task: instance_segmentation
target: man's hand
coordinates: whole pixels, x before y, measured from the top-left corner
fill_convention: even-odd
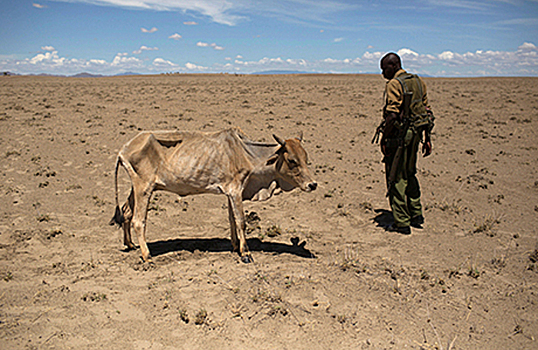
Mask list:
[[[394,125],[395,123],[399,118],[397,114],[393,112],[388,112],[385,117],[385,127],[383,131],[383,138],[393,138],[396,131]]]
[[[425,157],[429,156],[432,152],[432,145],[430,140],[428,140],[423,143],[422,152],[423,156]]]

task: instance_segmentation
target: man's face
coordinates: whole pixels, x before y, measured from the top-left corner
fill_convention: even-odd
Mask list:
[[[393,79],[396,72],[396,68],[395,65],[390,62],[388,61],[390,60],[383,60],[381,63],[382,74],[384,78],[388,80]]]

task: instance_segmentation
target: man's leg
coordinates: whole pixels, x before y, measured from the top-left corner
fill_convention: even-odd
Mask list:
[[[424,222],[422,208],[420,197],[421,197],[420,186],[416,176],[417,168],[417,161],[420,144],[421,134],[413,132],[413,136],[410,143],[408,152],[409,157],[406,169],[407,173],[407,179],[408,181],[406,191],[408,212],[411,218],[411,225],[419,227]]]
[[[408,187],[408,180],[404,179],[403,177],[399,177],[398,181],[394,185],[389,194],[389,199],[394,219],[395,225],[399,227],[407,227],[410,225],[410,221],[411,217],[409,212],[408,203],[406,192],[406,188]]]
[[[423,215],[422,211],[422,207],[420,197],[421,196],[420,187],[417,177],[414,175],[410,175],[407,181],[406,195],[407,199],[407,206],[409,214],[411,218],[415,218]]]

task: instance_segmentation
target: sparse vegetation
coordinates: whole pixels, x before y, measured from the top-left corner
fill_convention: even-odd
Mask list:
[[[245,218],[246,224],[246,233],[249,234],[257,230],[261,230],[260,223],[261,219],[257,213],[253,211],[248,213],[247,213]]]
[[[8,282],[12,280],[13,278],[13,276],[11,272],[10,271],[6,272],[4,278],[3,277],[4,281]]]
[[[440,203],[436,204],[434,204],[434,207],[436,207],[442,211],[452,213],[458,215],[464,212],[465,208],[461,203],[461,199],[460,199],[449,202],[445,200]]]
[[[283,233],[282,229],[279,226],[275,225],[271,225],[266,231],[266,235],[269,237],[276,237],[282,235]]]
[[[66,192],[79,189],[82,189],[82,186],[78,184],[75,184],[67,186],[65,190]]]
[[[105,206],[107,204],[105,200],[101,199],[99,196],[95,195],[93,195],[92,198],[96,206],[101,207]]]
[[[60,228],[57,228],[50,231],[46,234],[46,239],[50,240],[51,239],[64,233],[63,232]]]
[[[476,279],[479,277],[480,277],[481,274],[477,267],[472,265],[469,267],[468,274],[469,276]]]
[[[285,316],[288,314],[288,310],[281,305],[271,305],[269,308],[268,313],[267,311],[268,316],[275,316],[278,314]]]
[[[179,310],[179,314],[180,318],[183,322],[188,324],[190,320],[188,314],[187,310],[184,308],[180,308]]]
[[[475,224],[474,228],[471,233],[483,233],[487,235],[488,236],[493,237],[497,234],[494,230],[495,226],[500,223],[500,219],[492,216],[487,215],[484,219],[477,222],[475,222]]]
[[[207,317],[208,315],[206,310],[202,308],[197,312],[195,316],[194,323],[197,325],[201,325],[206,323],[207,321]]]
[[[502,269],[505,267],[506,267],[506,260],[504,255],[500,256],[502,257],[498,257],[492,258],[491,263],[494,268],[500,271]]]
[[[47,214],[42,214],[38,216],[36,217],[38,218],[36,218],[38,222],[49,222],[51,219],[49,215]]]
[[[359,206],[362,210],[367,211],[373,211],[373,205],[369,202],[363,202],[359,204]]]
[[[107,295],[103,293],[97,292],[88,292],[83,295],[81,299],[84,301],[99,302],[106,300],[107,300]]]

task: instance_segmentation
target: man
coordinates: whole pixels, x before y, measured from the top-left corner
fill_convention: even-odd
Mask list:
[[[420,188],[416,175],[417,153],[422,140],[422,153],[425,158],[431,154],[432,148],[430,133],[433,126],[433,114],[428,103],[426,85],[418,76],[409,74],[402,69],[400,57],[394,53],[389,53],[382,58],[381,62],[382,76],[388,80],[385,92],[385,105],[383,109],[383,122],[380,130],[383,134],[381,141],[381,149],[384,156],[388,191],[387,193],[395,222],[386,230],[406,234],[411,234],[410,226],[421,228],[424,220],[420,198]],[[404,102],[404,94],[408,95],[405,106]]]

